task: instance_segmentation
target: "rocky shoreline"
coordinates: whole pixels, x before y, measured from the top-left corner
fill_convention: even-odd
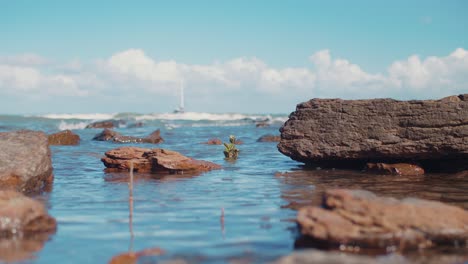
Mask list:
[[[468,207],[445,203],[441,197],[414,198],[406,192],[400,197],[388,197],[377,192],[379,181],[399,181],[403,183],[426,180],[426,173],[438,172],[451,173],[452,177],[466,179],[468,167],[468,94],[435,100],[417,101],[399,101],[388,99],[360,100],[316,99],[300,104],[280,130],[281,136],[268,134],[258,138],[257,142],[279,142],[278,151],[306,165],[301,171],[289,173],[291,182],[301,176],[296,173],[305,173],[313,188],[303,188],[304,203],[298,203],[297,197],[289,204],[283,207],[297,210],[296,222],[298,235],[295,248],[308,247],[366,255],[370,251],[382,254],[404,254],[424,250],[428,252],[437,248],[446,247],[454,249],[468,247]],[[53,183],[53,172],[50,145],[77,146],[83,140],[70,130],[48,135],[38,131],[23,130],[0,133],[0,242],[37,236],[43,237],[41,245],[57,230],[56,220],[48,214],[45,206],[39,201],[31,198],[36,194],[49,191]],[[106,151],[101,159],[107,173],[141,173],[170,176],[176,174],[199,175],[208,171],[223,169],[218,164],[185,156],[178,152],[162,148],[143,148],[132,146],[123,146]],[[306,253],[296,253],[277,260],[276,263],[332,263],[336,262],[355,263],[375,263],[375,257],[352,255],[344,259],[335,252],[312,250]],[[146,137],[125,136],[109,129],[123,124],[122,120],[109,120],[90,124],[88,128],[106,128],[92,140],[122,143],[141,143],[158,144],[164,141],[158,129]],[[125,253],[112,259],[110,263],[132,263],[140,258],[164,254],[162,249]],[[361,174],[358,182],[343,170],[342,177],[349,180],[326,179],[326,174],[336,168],[350,168]],[[311,205],[311,194],[316,195],[319,190],[323,193],[320,204]],[[218,138],[213,138],[203,144],[219,146],[223,142]],[[442,264],[468,260],[468,253],[466,258],[451,258]],[[277,173],[278,180],[283,181],[284,173]],[[283,193],[282,198],[288,200],[288,193]]]

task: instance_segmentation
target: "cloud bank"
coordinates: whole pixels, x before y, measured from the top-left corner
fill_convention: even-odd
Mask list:
[[[437,98],[449,95],[468,92],[468,51],[461,47],[446,56],[421,58],[417,55],[413,55],[404,60],[399,60],[390,64],[385,72],[379,73],[368,72],[358,65],[341,58],[334,58],[329,50],[318,51],[309,58],[309,67],[288,67],[280,68],[269,66],[266,62],[254,57],[242,57],[206,65],[188,64],[172,60],[160,61],[150,57],[141,49],[130,49],[116,53],[108,58],[85,62],[75,60],[61,64],[35,54],[24,54],[16,56],[0,57],[0,95],[6,95],[21,100],[25,98],[38,98],[49,100],[59,97],[65,100],[107,97],[111,95],[114,100],[125,102],[129,97],[136,101],[144,97],[165,98],[174,97],[183,82],[187,96],[198,111],[214,111],[207,106],[207,102],[216,101],[215,107],[220,111],[231,111],[236,109],[218,109],[234,100],[245,100],[249,103],[256,102],[259,109],[251,108],[252,111],[274,112],[278,104],[295,104],[313,97],[338,97],[347,99],[385,97],[400,99],[416,99]],[[287,105],[286,109],[293,110],[293,106]],[[238,112],[242,112],[243,107],[239,106]]]

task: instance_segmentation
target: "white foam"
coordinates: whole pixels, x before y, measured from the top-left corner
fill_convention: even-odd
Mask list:
[[[62,120],[59,125],[58,127],[60,131],[65,130],[83,129],[87,126],[88,122],[80,122],[74,123],[76,122],[70,123],[68,123]]]
[[[92,120],[100,120],[113,119],[116,114],[109,114],[97,113],[94,113],[90,114],[49,114],[38,116],[40,117],[52,119],[73,119]]]
[[[186,112],[184,113],[173,113],[151,114],[136,116],[135,119],[139,121],[144,120],[177,120],[200,121],[233,121],[237,120],[250,119],[254,120],[264,118],[268,116],[247,115],[234,113],[224,114],[201,113],[195,112]]]

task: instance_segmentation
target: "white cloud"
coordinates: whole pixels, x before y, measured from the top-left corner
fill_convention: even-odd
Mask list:
[[[175,95],[181,81],[185,82],[186,92],[196,102],[196,96],[203,97],[203,101],[216,100],[231,100],[222,96],[226,93],[237,94],[241,96],[257,96],[267,104],[269,98],[292,98],[298,102],[314,97],[368,98],[375,97],[392,97],[401,99],[422,98],[436,98],[452,94],[468,92],[468,51],[460,47],[447,56],[421,58],[417,55],[411,55],[406,60],[394,61],[384,73],[369,73],[360,66],[342,58],[333,58],[329,50],[321,50],[310,56],[310,67],[273,67],[258,58],[241,57],[226,61],[202,65],[181,63],[173,60],[159,61],[146,55],[142,49],[131,49],[116,53],[107,59],[90,62],[82,62],[76,59],[64,64],[51,64],[52,61],[33,54],[26,54],[0,58],[0,93],[23,95],[39,94],[43,97],[52,96],[105,96],[111,94],[124,100],[128,97],[141,97],[157,95]]]

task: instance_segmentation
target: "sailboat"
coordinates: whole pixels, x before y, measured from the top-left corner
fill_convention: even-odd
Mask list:
[[[182,79],[180,82],[180,98],[179,107],[172,112],[177,114],[179,113],[183,113],[185,112],[184,105],[184,87]]]

